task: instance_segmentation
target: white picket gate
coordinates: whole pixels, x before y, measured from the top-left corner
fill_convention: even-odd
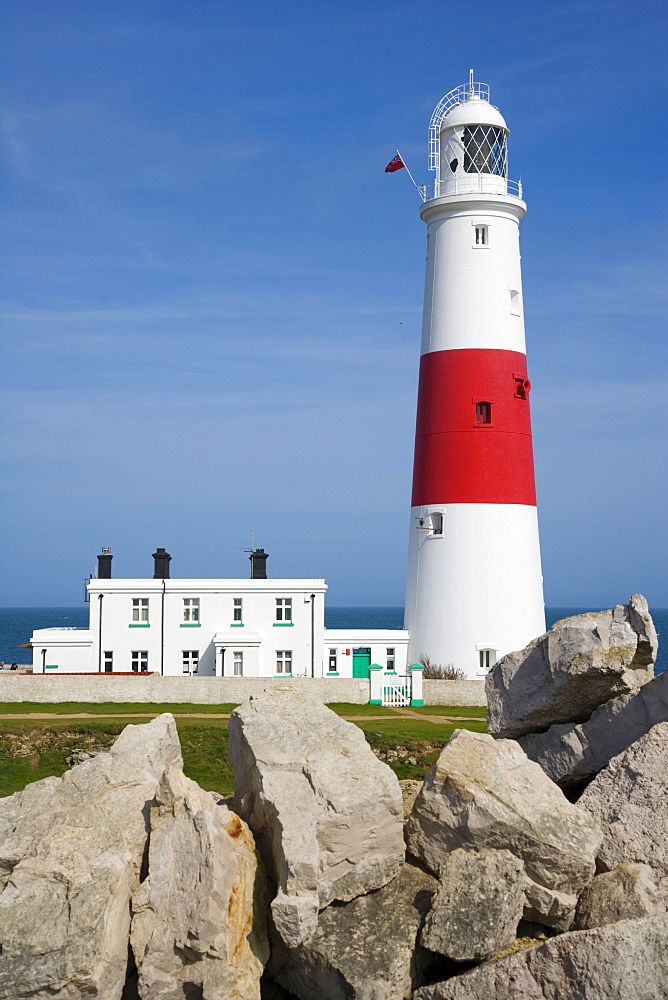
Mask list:
[[[388,707],[403,707],[411,705],[411,696],[412,680],[410,675],[398,675],[392,678],[385,675],[382,679],[382,705]]]

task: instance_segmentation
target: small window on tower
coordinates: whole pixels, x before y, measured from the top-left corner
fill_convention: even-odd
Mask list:
[[[435,535],[443,535],[443,514],[440,512],[432,512],[430,515],[431,533]]]
[[[488,226],[484,225],[476,225],[474,231],[474,244],[476,247],[487,246],[489,245],[488,230]]]
[[[479,666],[480,672],[486,674],[496,662],[496,650],[488,648],[479,649]]]
[[[510,314],[516,316],[521,316],[521,304],[519,291],[514,289],[510,289]]]
[[[476,403],[476,424],[483,425],[487,425],[491,424],[491,403],[487,401],[481,401]]]

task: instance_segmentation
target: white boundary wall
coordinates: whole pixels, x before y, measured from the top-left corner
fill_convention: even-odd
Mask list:
[[[369,681],[365,679],[331,678],[219,677],[163,677],[156,675],[121,677],[105,674],[70,676],[25,675],[4,677],[0,673],[0,702],[47,702],[181,703],[209,705],[243,702],[251,696],[273,688],[289,685],[307,692],[319,701],[365,704],[369,698]]]
[[[161,677],[156,675],[124,677],[110,675],[50,676],[0,672],[0,702],[10,703],[27,702],[56,703],[60,702],[171,703],[210,705],[241,702],[266,690],[289,684],[323,702],[368,703],[370,695],[369,679],[335,678],[265,678]],[[441,681],[425,680],[422,685],[425,705],[482,706],[486,705],[483,681]]]
[[[486,707],[485,680],[436,680],[422,679],[424,705],[473,706]]]

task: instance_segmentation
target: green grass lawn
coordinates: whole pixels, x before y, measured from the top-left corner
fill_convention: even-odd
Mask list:
[[[389,720],[360,721],[357,725],[364,731],[367,740],[380,757],[393,769],[398,778],[422,780],[431,766],[437,759],[441,750],[456,728],[464,728],[477,732],[486,732],[486,723],[471,721],[441,724],[405,717]]]
[[[432,740],[447,741],[454,730],[464,728],[477,732],[487,732],[486,722],[470,720],[442,723],[408,717],[393,719],[381,719],[370,721],[360,721],[356,723],[367,735],[377,733],[391,738],[396,742],[406,739],[427,741]]]
[[[29,783],[51,775],[61,775],[68,767],[66,759],[73,748],[101,749],[110,746],[127,723],[139,724],[140,719],[129,719],[118,712],[113,719],[67,720],[0,720],[0,797],[11,794]],[[479,732],[486,732],[486,723],[472,719],[458,723],[443,723],[396,714],[394,718],[381,718],[357,722],[369,743],[392,768],[399,778],[423,778],[456,727]],[[199,711],[203,708],[227,711],[235,706],[114,705],[133,714],[146,711],[148,716],[165,709],[175,713],[183,753],[185,773],[205,789],[229,796],[233,790],[233,776],[228,757],[228,720],[202,719],[179,719],[178,709]],[[357,710],[358,715],[388,715],[392,711],[375,706],[340,705],[334,706],[340,715],[354,714],[349,709]],[[46,711],[63,706],[40,705],[39,710]],[[81,706],[75,705],[69,707],[69,714],[74,714]],[[367,711],[377,707],[377,712]]]
[[[102,723],[40,723],[31,720],[21,721],[0,721],[0,796],[6,796],[24,787],[27,783],[54,775],[58,776],[68,769],[66,758],[74,747],[96,749],[110,746],[124,727],[124,722]]]
[[[26,714],[43,713],[65,715],[77,714],[112,715],[126,716],[130,714],[142,714],[153,715],[169,712],[175,715],[187,713],[204,714],[230,714],[239,703],[227,703],[216,705],[205,705],[185,703],[84,703],[70,702],[49,703],[27,702],[16,703],[0,703],[0,714]]]
[[[474,718],[485,719],[486,715],[486,710],[484,706],[453,706],[438,705],[434,706],[411,707],[410,711],[423,715],[457,716],[465,718]]]
[[[8,721],[0,722],[0,798],[22,788],[28,783],[52,775],[60,775],[69,768],[66,759],[73,748],[100,749],[111,745],[128,722],[137,723],[137,720],[62,722]],[[183,756],[185,773],[204,788],[228,796],[233,790],[233,777],[228,758],[228,733],[227,720],[209,721],[203,719],[177,723]],[[25,748],[31,751],[27,756],[17,756],[16,750],[24,751],[16,745],[22,741]]]
[[[214,705],[183,703],[102,703],[70,702],[48,703],[30,702],[0,703],[0,715],[35,714],[47,714],[62,715],[83,714],[109,716],[124,716],[141,714],[152,715],[169,712],[175,715],[184,714],[230,714],[239,703],[225,703]],[[469,718],[485,718],[485,707],[457,706],[423,706],[410,708],[411,712],[423,715],[459,716]],[[394,709],[376,705],[344,703],[331,703],[327,706],[340,716],[384,716],[396,714]]]
[[[337,715],[350,717],[359,716],[374,716],[376,715],[385,716],[394,714],[393,709],[377,705],[344,703],[328,703],[327,707],[334,711]]]

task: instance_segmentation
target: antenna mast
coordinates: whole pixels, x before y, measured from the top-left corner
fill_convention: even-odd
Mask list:
[[[251,553],[255,551],[254,532],[255,531],[251,530],[250,537],[250,548],[245,548],[239,549],[242,551],[247,553]]]

